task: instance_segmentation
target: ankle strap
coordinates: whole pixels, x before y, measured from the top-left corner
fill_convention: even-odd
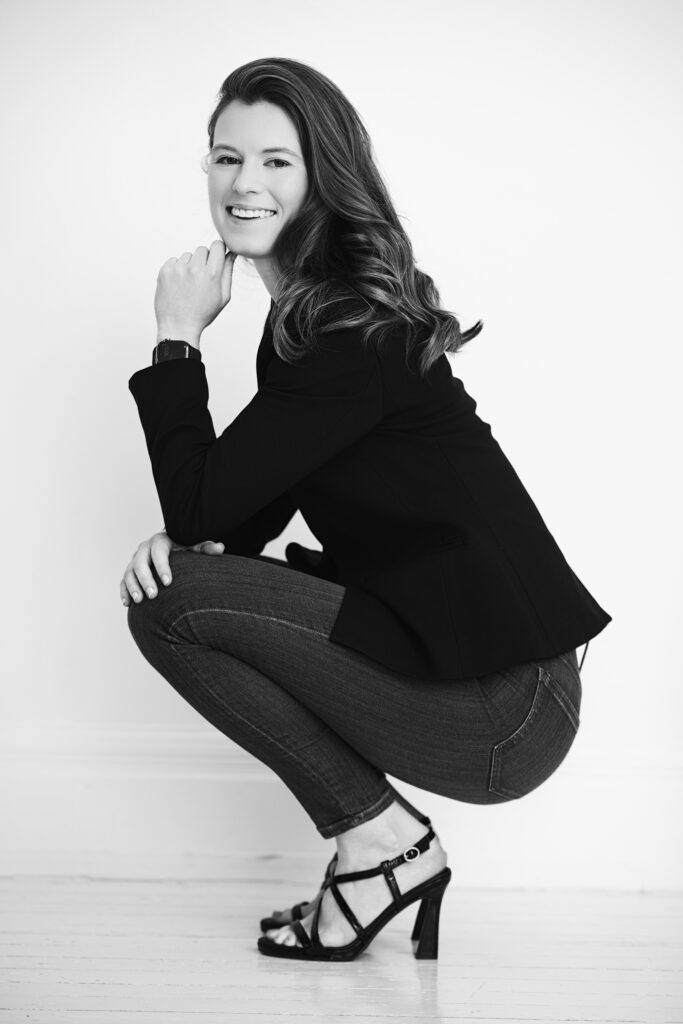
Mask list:
[[[383,861],[380,865],[374,868],[339,874],[334,874],[325,879],[322,888],[326,888],[338,882],[364,879],[384,873],[388,880],[393,893],[395,888],[391,883],[393,879],[393,869],[403,863],[413,861],[428,849],[435,834],[430,825],[427,833],[412,846],[406,849],[403,853],[392,859]]]
[[[338,888],[338,884],[346,881],[359,880],[383,874],[395,903],[401,899],[401,893],[392,869],[403,863],[412,861],[428,849],[435,834],[430,825],[428,832],[412,846],[407,848],[402,854],[392,859],[384,861],[376,868],[347,873],[330,875],[323,881],[323,889],[330,888],[337,903],[349,922],[359,935],[363,933],[360,924]],[[322,900],[316,907],[314,922],[315,937],[317,940],[317,922]]]
[[[394,868],[407,861],[413,861],[429,848],[432,839],[435,838],[435,834],[430,824],[428,832],[414,845],[409,848],[392,860],[383,861],[380,867],[383,871],[384,868]]]

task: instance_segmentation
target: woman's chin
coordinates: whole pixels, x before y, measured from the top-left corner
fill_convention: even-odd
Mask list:
[[[251,246],[242,244],[232,245],[227,240],[226,245],[229,250],[242,258],[251,262],[255,260],[263,259],[270,255],[270,250],[263,247]]]

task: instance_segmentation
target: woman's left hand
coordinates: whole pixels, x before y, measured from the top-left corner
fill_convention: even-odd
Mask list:
[[[159,332],[174,337],[187,337],[198,340],[202,330],[213,321],[230,300],[231,295],[232,273],[237,253],[227,252],[223,240],[215,240],[210,247],[198,246],[193,255],[187,251],[178,258],[172,256],[162,266],[158,275],[154,306]]]

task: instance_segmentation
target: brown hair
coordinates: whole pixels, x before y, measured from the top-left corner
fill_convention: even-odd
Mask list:
[[[284,325],[291,313],[295,330],[308,348],[316,332],[361,327],[365,343],[375,331],[381,340],[401,325],[407,325],[409,343],[421,342],[419,370],[423,375],[444,352],[455,352],[483,329],[481,320],[463,334],[456,316],[441,308],[439,294],[432,278],[416,267],[411,243],[398,217],[374,159],[370,138],[355,108],[336,85],[316,69],[290,58],[257,58],[233,70],[221,85],[218,101],[208,123],[209,147],[213,146],[216,123],[223,110],[233,99],[248,104],[264,101],[277,105],[290,117],[298,132],[309,182],[308,192],[296,217],[282,227],[271,252],[279,272],[272,323],[274,347],[281,358],[293,362],[302,351]]]

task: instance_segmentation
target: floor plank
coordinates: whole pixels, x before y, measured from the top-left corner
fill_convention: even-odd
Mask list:
[[[443,903],[439,961],[416,961],[409,938],[418,904],[396,917],[354,963],[289,963],[264,956],[255,948],[260,916],[315,894],[309,867],[289,862],[278,878],[248,877],[239,869],[231,879],[159,881],[25,876],[0,878],[2,913],[0,938],[1,1024],[158,1024],[162,1020],[207,1024],[241,1021],[267,1024],[297,1019],[362,1024],[416,1021],[510,1021],[683,1024],[683,894],[553,890],[458,890],[455,878]]]

